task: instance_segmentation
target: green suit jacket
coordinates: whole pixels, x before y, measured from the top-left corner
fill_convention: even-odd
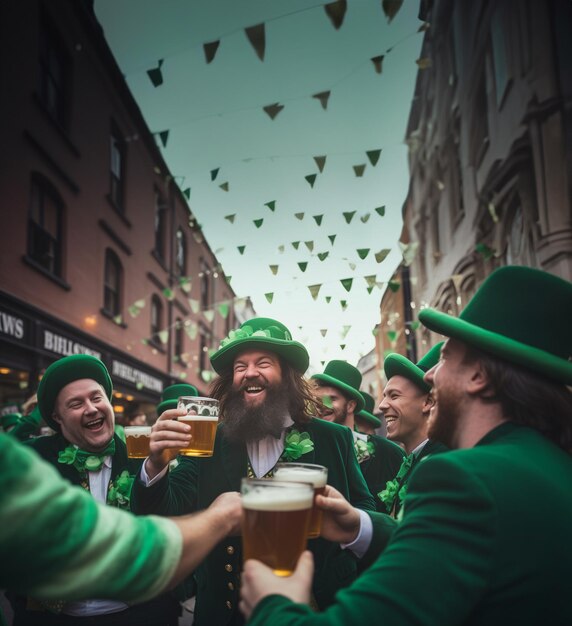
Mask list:
[[[367,485],[376,500],[376,507],[379,512],[386,512],[385,505],[375,496],[378,492],[385,488],[387,481],[392,480],[396,475],[401,465],[404,455],[402,448],[387,439],[374,435],[369,435],[367,440],[373,443],[374,447],[374,456],[362,462],[360,466]]]
[[[572,458],[534,430],[506,422],[488,434],[474,447],[433,456],[420,463],[412,474],[404,505],[404,513],[383,553],[352,585],[337,595],[336,604],[320,614],[314,614],[306,606],[295,604],[280,596],[269,596],[258,605],[248,626],[323,625],[356,626],[366,624],[445,626],[501,626],[568,625],[572,622],[569,600],[572,575],[572,542],[569,537],[572,526]],[[380,535],[374,535],[373,550]],[[381,530],[382,545],[387,532]]]
[[[209,458],[179,458],[179,464],[157,483],[147,488],[136,481],[133,491],[132,508],[139,513],[158,513],[164,515],[179,515],[208,507],[217,496],[226,491],[240,491],[240,480],[247,475],[248,455],[244,444],[230,441],[224,437],[224,424],[218,429],[213,456]],[[239,623],[243,620],[238,612],[238,591],[242,562],[240,537],[230,537],[215,548],[196,572],[197,592],[195,623],[199,626],[223,626],[229,622]],[[317,419],[313,420],[299,429],[309,433],[314,443],[314,450],[302,456],[298,461],[328,466],[328,483],[340,491],[354,506],[371,511],[375,510],[374,502],[361,473],[354,451],[352,433],[348,428]],[[337,590],[351,583],[357,575],[357,565],[353,556],[340,549],[338,545],[319,539],[309,541],[308,547],[314,554],[317,566],[313,589],[318,606],[324,607],[331,603]]]

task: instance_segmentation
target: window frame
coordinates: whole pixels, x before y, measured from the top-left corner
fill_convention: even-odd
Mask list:
[[[118,255],[111,248],[107,248],[105,252],[103,290],[103,311],[111,317],[116,317],[122,315],[123,277],[123,267]],[[113,268],[115,274],[116,284],[112,286],[109,281],[109,268]],[[113,306],[109,306],[109,297],[111,298]]]

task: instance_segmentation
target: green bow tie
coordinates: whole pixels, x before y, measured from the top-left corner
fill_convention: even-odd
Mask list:
[[[412,453],[403,459],[401,466],[396,476],[396,479],[400,479],[407,474],[412,466],[416,456]]]
[[[64,464],[73,465],[79,471],[98,471],[101,467],[104,461],[105,457],[115,455],[115,439],[113,438],[104,450],[100,453],[93,453],[82,450],[72,445],[67,446],[64,450],[59,453],[58,458],[58,462]]]

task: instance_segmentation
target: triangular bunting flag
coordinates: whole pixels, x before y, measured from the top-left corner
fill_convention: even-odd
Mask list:
[[[386,16],[389,24],[391,22],[402,6],[403,0],[382,0],[382,7],[383,11]]]
[[[318,284],[309,286],[308,287],[313,299],[316,300],[319,294],[320,289],[322,285],[323,284]]]
[[[195,240],[198,244],[202,244],[204,240],[204,239],[201,232],[199,230],[195,230],[194,232],[193,230],[193,236]]]
[[[274,294],[273,292],[269,292],[264,294],[266,299],[267,299],[268,303],[272,304]]]
[[[203,314],[209,323],[212,323],[214,319],[215,311],[211,309],[212,310],[207,310],[203,311]]]
[[[386,334],[389,340],[392,344],[396,341],[398,335],[398,331],[392,330],[386,332]]]
[[[192,323],[187,326],[185,322],[184,329],[185,331],[190,340],[193,341],[197,337],[198,331],[198,326],[196,323]]]
[[[372,334],[375,338],[379,333],[379,328],[380,327],[376,326],[372,329]]]
[[[164,148],[165,147],[166,147],[168,141],[169,135],[170,130],[167,130],[157,133]]]
[[[225,182],[219,185],[219,186],[223,191],[228,192],[229,190],[229,183],[227,182]]]
[[[269,265],[269,267],[273,275],[276,275],[278,271],[279,267],[279,265]]]
[[[322,173],[325,166],[327,156],[315,156],[314,159],[319,170],[321,174]]]
[[[174,299],[175,295],[172,289],[168,288],[164,288],[162,292],[165,297],[170,301],[171,301]]]
[[[314,216],[313,217],[319,227],[321,225],[323,217],[323,213],[322,215],[318,215]]]
[[[322,337],[325,337],[327,333],[328,329],[320,329],[320,334],[321,332]]]
[[[374,254],[377,263],[381,263],[387,256],[391,251],[390,249],[384,249]]]
[[[275,104],[268,105],[263,107],[263,109],[267,114],[270,118],[272,120],[274,120],[276,116],[277,116],[285,106],[278,103],[273,103]]]
[[[298,262],[298,265],[301,271],[304,272],[305,272],[308,264],[308,262]]]
[[[366,166],[366,164],[362,164],[358,165],[354,165],[353,168],[356,177],[362,177],[364,173]]]
[[[365,276],[364,278],[369,286],[371,287],[375,286],[376,282],[376,276],[375,274],[373,275]]]
[[[351,325],[345,325],[343,327],[341,335],[343,339],[345,339],[348,333],[351,328]]]
[[[296,242],[291,242],[292,247],[296,250],[298,250],[300,243],[300,241],[294,241]]]
[[[240,254],[243,255],[246,246],[244,245],[240,246],[237,247],[237,248]]]
[[[169,331],[167,330],[163,330],[158,333],[158,336],[160,340],[163,344],[166,344],[168,340],[169,335]]]
[[[135,318],[140,314],[141,310],[141,309],[133,304],[128,307],[128,311],[131,317]]]
[[[253,220],[254,225],[255,223],[256,228],[260,228],[263,223],[263,218],[259,218],[261,219],[257,219]]]
[[[218,311],[220,315],[225,320],[228,316],[230,308],[228,303],[222,303],[218,305]]]
[[[198,314],[200,310],[200,304],[199,300],[193,299],[188,299],[189,305],[191,309],[191,310],[194,314]]]
[[[220,168],[217,168],[210,171],[211,182],[212,180],[213,182],[217,178]]]
[[[179,286],[185,294],[191,293],[190,292],[192,288],[192,283],[190,278],[188,277],[180,277],[179,280]]]
[[[213,379],[215,375],[214,372],[207,370],[202,370],[201,372],[201,376],[202,380],[206,383],[208,383]]]
[[[330,252],[321,252],[323,253],[318,253],[317,255],[320,261],[323,261],[328,257],[329,253]]]
[[[346,346],[346,344],[340,344],[340,348],[342,351],[345,350]]]
[[[406,244],[402,242],[398,242],[400,248],[402,253],[404,265],[408,267],[410,266],[414,259],[419,246],[419,242],[413,242]]]
[[[245,28],[245,33],[260,60],[263,61],[265,52],[265,26],[263,22],[259,24],[251,27]]]
[[[356,250],[359,257],[363,260],[366,258],[370,251],[369,247],[368,249],[358,249]]]
[[[232,214],[230,215],[226,215],[224,219],[228,220],[231,224],[234,223],[236,215],[237,214]]]
[[[214,41],[205,43],[203,46],[205,56],[207,64],[210,64],[214,59],[217,51],[220,44],[220,40],[216,40]]]
[[[368,213],[360,217],[360,219],[362,223],[366,223],[369,219],[370,217],[370,213]]]
[[[383,206],[375,208],[375,210],[382,218],[385,214],[385,205],[383,205]]]
[[[356,264],[352,262],[348,262],[348,264],[352,271],[354,271],[356,268]]]
[[[380,56],[372,57],[371,60],[373,62],[376,73],[381,74],[382,74],[382,67],[384,56],[385,55],[378,55]]]
[[[305,180],[309,183],[310,187],[313,188],[317,176],[316,174],[313,174],[305,176]]]
[[[366,289],[369,295],[370,294],[371,294],[374,288],[374,286],[368,286]]]
[[[330,240],[333,247],[334,243],[334,242],[337,235],[333,234],[335,235],[329,235],[328,237]]]
[[[350,224],[356,212],[357,211],[354,211],[350,212],[343,212],[343,215],[345,219],[347,224]]]
[[[326,296],[325,299],[326,303],[328,303],[328,305],[331,301],[331,296]]]
[[[319,100],[323,109],[326,110],[328,105],[328,101],[330,96],[330,91],[325,91],[323,92],[317,93],[312,95],[312,97]]]
[[[302,220],[304,219],[305,213],[301,212],[303,213],[296,213],[294,214],[297,219],[301,221]]]
[[[400,287],[400,282],[398,281],[388,281],[388,288],[394,293],[398,291]]]
[[[147,71],[148,76],[152,83],[155,88],[163,84],[163,76],[161,71],[161,67],[163,63],[163,59],[159,59],[157,68],[154,68]]]
[[[379,150],[366,151],[366,154],[372,166],[376,165],[380,157],[381,153],[381,149],[377,149]]]
[[[190,200],[191,188],[189,187],[182,191],[183,195],[185,196],[187,200]]]
[[[314,242],[312,241],[306,241],[305,244],[309,251],[312,252],[314,248]]]
[[[336,0],[338,1],[327,3],[329,4],[324,5],[324,8],[335,29],[338,30],[343,23],[345,15],[347,8],[347,0]]]
[[[411,330],[416,331],[420,326],[420,322],[416,320],[414,321],[412,321],[410,325],[411,329]]]
[[[282,244],[278,246],[278,250],[280,254],[283,254],[285,250],[285,246]]]
[[[350,291],[352,286],[353,280],[353,278],[347,278],[345,279],[341,279],[341,281],[340,281],[342,285],[348,293]]]
[[[113,321],[118,325],[121,325],[123,321],[122,316],[123,315],[117,315],[113,317]]]
[[[276,201],[275,200],[265,203],[265,207],[266,205],[273,213],[275,210]]]

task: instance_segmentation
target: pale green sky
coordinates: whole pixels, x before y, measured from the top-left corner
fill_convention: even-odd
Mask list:
[[[417,34],[419,0],[408,0],[389,26],[378,0],[350,0],[342,29],[335,30],[321,5],[311,0],[274,1],[262,0],[96,0],[95,9],[111,48],[152,131],[171,130],[164,154],[173,175],[186,177],[182,187],[191,187],[190,204],[212,249],[217,252],[237,296],[250,296],[258,314],[279,319],[309,348],[314,372],[322,369],[321,362],[340,357],[354,363],[375,346],[371,330],[379,320],[380,288],[368,295],[365,277],[376,273],[378,281],[387,281],[400,258],[397,242],[401,229],[401,208],[407,191],[408,181],[404,135],[412,97],[422,34]],[[259,60],[242,29],[266,22],[266,51],[264,63]],[[164,84],[154,89],[146,73],[162,57]],[[215,60],[207,66],[201,44],[220,38],[221,42]],[[286,106],[272,122],[261,108],[276,101]],[[326,112],[311,94],[332,90]],[[382,148],[379,164],[372,168],[364,152]],[[385,53],[382,75],[376,73],[370,58]],[[323,174],[319,174],[313,156],[328,155]],[[393,252],[379,265],[373,254],[387,247]],[[316,302],[306,287],[322,283]],[[352,166],[367,163],[364,175],[356,178]],[[318,172],[313,190],[303,177]],[[339,280],[354,277],[349,294]],[[369,255],[362,261],[355,250],[370,247]],[[357,211],[349,226],[341,213]],[[381,218],[373,209],[385,204],[386,216]],[[210,170],[220,167],[217,179],[211,183]],[[324,214],[320,228],[311,216]],[[275,213],[263,205],[275,199]],[[339,300],[347,300],[349,306],[343,312]],[[271,305],[263,295],[275,293]],[[236,213],[234,225],[224,218]],[[247,246],[243,256],[238,253],[238,245]],[[297,262],[309,262],[304,273]],[[275,276],[268,265],[280,265]],[[229,193],[218,187],[228,181]],[[330,252],[323,262],[316,255]],[[260,229],[252,222],[263,217]],[[344,340],[342,329],[352,326]],[[337,235],[333,246],[327,235]],[[303,242],[314,242],[312,252]],[[303,221],[293,214],[305,212]],[[301,241],[298,251],[292,244]]]

